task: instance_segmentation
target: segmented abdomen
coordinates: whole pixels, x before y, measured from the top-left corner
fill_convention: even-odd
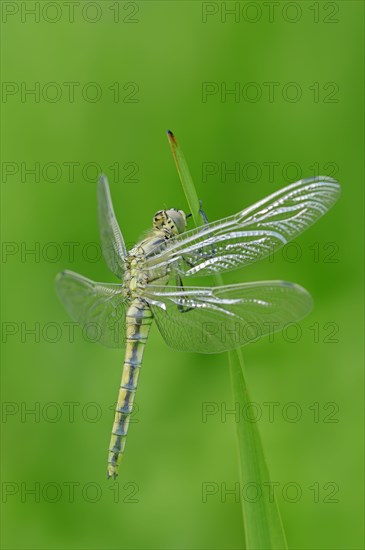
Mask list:
[[[115,479],[118,474],[118,469],[124,452],[130,417],[132,411],[144,349],[148,336],[152,320],[152,314],[148,306],[139,299],[135,299],[129,307],[126,317],[126,350],[121,383],[119,391],[109,450],[108,461],[108,478],[112,477]]]

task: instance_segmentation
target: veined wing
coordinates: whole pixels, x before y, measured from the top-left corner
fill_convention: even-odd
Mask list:
[[[80,323],[84,327],[89,339],[99,342],[109,347],[117,348],[122,346],[125,341],[125,315],[127,307],[127,302],[122,291],[122,284],[112,284],[96,283],[76,273],[69,271],[65,271],[57,275],[56,286],[59,297],[72,319]]]
[[[168,267],[185,276],[213,274],[237,268],[259,260],[280,248],[307,228],[328,211],[340,195],[340,186],[337,181],[327,177],[318,177],[298,181],[276,192],[235,215],[186,232],[169,240],[166,249],[153,251],[147,259],[146,266],[150,270]]]
[[[288,323],[297,321],[308,313],[312,306],[311,297],[305,289],[295,284],[279,281],[267,281],[208,288],[204,287],[163,287],[148,285],[145,290],[144,298],[149,304],[160,332],[168,345],[178,350],[202,353],[219,353],[242,346],[273,332],[280,330]]]
[[[108,182],[105,176],[101,174],[98,184],[98,210],[99,226],[101,241],[103,256],[109,269],[120,279],[123,279],[124,265],[124,259],[127,253],[123,237],[114,213]]]

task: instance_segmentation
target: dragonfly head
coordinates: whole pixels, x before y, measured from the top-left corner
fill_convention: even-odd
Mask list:
[[[170,209],[168,210],[163,210],[159,211],[154,215],[153,222],[153,226],[157,229],[162,230],[171,236],[180,234],[184,232],[186,228],[186,215],[182,210]]]

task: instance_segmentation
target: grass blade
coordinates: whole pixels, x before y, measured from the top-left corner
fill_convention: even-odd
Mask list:
[[[287,549],[286,539],[275,497],[268,499],[268,490],[269,474],[264,455],[260,437],[256,423],[246,422],[236,423],[238,458],[241,489],[245,483],[251,483],[262,492],[262,496],[255,502],[250,502],[246,499],[241,498],[246,550],[283,550]],[[169,130],[167,135],[180,179],[192,216],[195,226],[203,225],[204,221],[200,211],[200,203],[189,169],[182,151],[173,133]],[[229,360],[233,396],[234,402],[245,408],[249,405],[250,401],[243,373],[244,365],[242,351],[238,349],[227,353]],[[223,278],[217,274],[216,279],[218,285],[223,285]]]
[[[247,549],[263,550],[267,549],[284,550],[288,548],[279,510],[274,495],[269,501],[269,473],[264,454],[258,429],[256,423],[248,422],[236,422],[239,466],[241,487],[247,483],[252,483],[254,488],[252,495],[256,494],[256,487],[260,496],[255,503],[241,499],[246,545]],[[242,351],[238,349],[228,353],[233,394],[235,403],[240,403],[240,410],[247,410],[251,402],[243,374],[244,367]],[[252,500],[256,500],[254,496]]]
[[[179,176],[195,226],[197,227],[205,223],[200,211],[200,204],[190,172],[181,148],[178,143],[172,131],[168,130],[167,135],[175,163]]]

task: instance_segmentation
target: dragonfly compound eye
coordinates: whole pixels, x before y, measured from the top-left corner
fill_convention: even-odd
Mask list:
[[[184,212],[181,210],[171,209],[166,211],[167,217],[168,215],[169,220],[171,220],[173,224],[173,231],[175,234],[179,234],[184,232],[186,228],[186,216]]]

